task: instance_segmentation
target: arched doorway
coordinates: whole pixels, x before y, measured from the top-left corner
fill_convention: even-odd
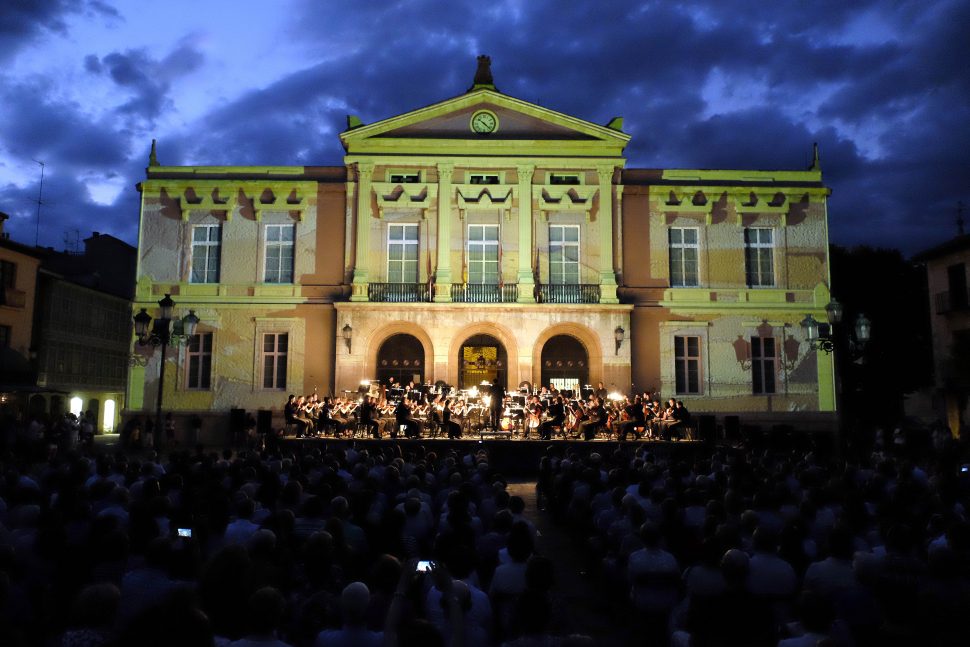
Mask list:
[[[543,345],[541,356],[541,386],[548,386],[553,383],[560,391],[570,391],[577,395],[581,388],[588,383],[589,371],[589,360],[586,348],[578,339],[570,335],[560,334],[552,337]]]
[[[396,382],[403,384],[413,381],[418,384],[423,383],[424,379],[424,363],[425,351],[422,342],[412,335],[403,333],[390,336],[380,346],[377,356],[377,378],[383,384],[388,384],[392,376]]]
[[[465,340],[459,349],[458,360],[458,388],[467,389],[480,384],[485,381],[491,383],[496,379],[507,389],[508,362],[506,349],[500,341],[491,335],[477,334]]]

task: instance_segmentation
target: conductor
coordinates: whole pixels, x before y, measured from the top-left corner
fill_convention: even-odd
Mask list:
[[[505,391],[497,376],[493,382],[490,391],[490,425],[493,430],[498,430],[500,427],[500,423],[504,409]]]

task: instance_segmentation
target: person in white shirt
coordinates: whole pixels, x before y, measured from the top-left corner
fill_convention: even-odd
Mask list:
[[[341,593],[340,602],[342,625],[341,629],[329,629],[319,632],[315,643],[315,647],[381,647],[384,641],[384,632],[369,631],[366,626],[366,613],[370,600],[370,592],[367,586],[362,582],[353,582],[345,587]]]
[[[747,588],[752,594],[776,600],[785,600],[790,599],[794,596],[797,586],[797,577],[793,567],[786,561],[777,555],[777,542],[776,535],[769,530],[760,527],[754,531],[753,540],[753,553],[750,558]]]
[[[853,538],[849,530],[843,526],[837,525],[830,534],[828,543],[829,547],[827,558],[813,563],[807,568],[804,579],[803,588],[812,591],[829,598],[840,591],[855,587],[858,583],[853,567],[852,559],[853,551]]]
[[[278,640],[276,636],[285,608],[285,600],[279,591],[271,587],[265,587],[256,591],[249,599],[249,613],[247,617],[251,632],[240,639],[230,643],[228,647],[291,647],[288,643]]]

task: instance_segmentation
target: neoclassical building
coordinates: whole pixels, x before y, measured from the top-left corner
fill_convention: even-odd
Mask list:
[[[143,183],[136,306],[154,314],[161,296],[171,294],[180,315],[192,308],[201,320],[195,339],[169,353],[164,407],[189,415],[281,407],[286,393],[355,391],[363,379],[441,381],[463,389],[497,377],[509,386],[555,382],[563,389],[600,382],[623,392],[648,390],[687,400],[692,410],[775,421],[793,418],[832,421],[836,405],[832,358],[810,348],[798,323],[809,313],[820,320],[830,299],[826,199],[818,158],[808,170],[627,169],[623,151],[630,140],[619,117],[602,126],[503,94],[494,85],[486,58],[481,56],[474,83],[463,95],[368,125],[351,115],[340,139],[345,151],[343,167],[219,167],[158,165],[154,151]],[[153,410],[159,369],[157,355],[144,367],[134,366],[129,377],[129,411]]]

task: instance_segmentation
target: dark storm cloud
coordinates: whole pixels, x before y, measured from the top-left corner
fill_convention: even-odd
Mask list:
[[[166,110],[170,110],[173,105],[169,97],[172,86],[172,81],[199,68],[204,62],[203,54],[184,41],[162,60],[153,59],[145,50],[137,49],[111,53],[99,59],[92,54],[84,58],[84,70],[97,75],[106,75],[118,86],[128,92],[130,98],[115,109],[123,115],[142,120],[146,126],[152,126],[157,118]]]
[[[251,88],[176,132],[159,132],[159,156],[162,164],[340,164],[343,152],[336,135],[345,128],[345,115],[358,114],[367,124],[463,93],[472,81],[477,53],[491,54],[497,87],[508,94],[600,124],[620,115],[633,138],[626,152],[630,167],[759,168],[803,168],[810,162],[812,142],[819,142],[826,183],[834,189],[829,206],[832,242],[900,246],[909,253],[951,235],[953,204],[966,196],[970,169],[970,50],[963,32],[970,21],[970,3],[960,0],[882,2],[878,0],[753,3],[749,1],[564,3],[547,0],[481,2],[424,0],[379,3],[302,1],[294,6],[288,33],[272,35],[296,43],[302,54],[285,76],[254,80]],[[135,48],[83,59],[83,70],[111,81],[120,93],[113,122],[90,120],[78,106],[53,103],[34,87],[27,98],[37,102],[39,115],[30,115],[31,102],[15,98],[11,123],[0,124],[0,146],[21,154],[63,155],[72,169],[122,173],[130,187],[141,178],[154,123],[179,102],[179,78],[209,64],[188,36],[162,59]],[[57,16],[81,4],[61,2],[39,28],[20,22],[20,39],[40,29],[64,29]],[[135,192],[128,189],[115,207],[129,209]],[[94,216],[102,207],[89,203],[79,210]]]
[[[107,3],[99,0],[4,0],[0,5],[0,61],[17,53],[23,46],[42,33],[49,32],[62,34],[67,32],[67,16],[80,13],[94,14],[100,17],[112,19],[118,18],[117,11]]]

